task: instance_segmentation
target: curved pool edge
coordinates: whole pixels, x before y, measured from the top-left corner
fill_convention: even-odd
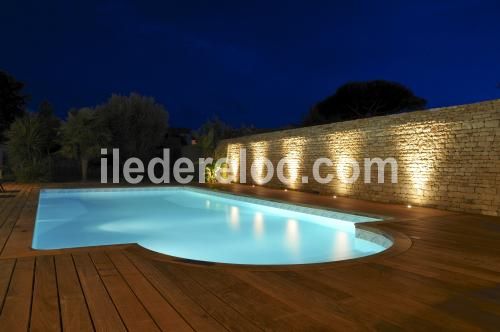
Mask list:
[[[329,268],[337,266],[352,265],[376,261],[384,257],[390,257],[398,255],[408,250],[412,245],[412,240],[406,235],[400,232],[383,230],[375,227],[360,225],[359,228],[369,232],[380,234],[388,238],[392,241],[392,245],[388,248],[380,252],[370,255],[342,260],[314,263],[292,264],[268,264],[264,265],[227,263],[195,260],[173,256],[157,252],[142,246],[137,243],[131,244],[128,249],[141,256],[155,261],[173,263],[193,267],[223,269],[231,269],[269,271],[302,270]]]

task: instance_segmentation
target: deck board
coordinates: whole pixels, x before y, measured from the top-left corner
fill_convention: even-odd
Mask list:
[[[95,329],[98,331],[125,331],[126,329],[118,312],[101,279],[89,255],[87,254],[79,253],[73,255],[76,268],[89,309]]]
[[[0,325],[4,331],[25,331],[28,329],[29,325],[31,310],[33,283],[34,275],[35,259],[33,256],[28,258],[21,258],[17,260],[11,279],[0,317]]]
[[[385,231],[403,233],[412,240],[410,248],[393,255],[381,255],[365,261],[361,260],[344,264],[336,263],[307,268],[248,268],[202,265],[176,261],[150,253],[134,245],[127,245],[41,251],[30,249],[40,186],[35,184],[6,184],[8,192],[0,200],[0,331],[155,331],[247,331],[270,330],[284,331],[349,330],[436,330],[465,331],[498,330],[500,323],[500,218],[420,208],[407,209],[403,206],[360,201],[344,198],[334,200],[329,197],[291,191],[286,192],[258,187],[233,185],[217,187],[237,193],[374,214],[388,215],[394,218],[374,226]],[[46,184],[65,188],[66,184]]]
[[[171,303],[175,305],[177,311],[184,317],[185,317],[193,329],[201,331],[221,331],[227,329],[215,319],[198,304],[185,294],[179,286],[169,278],[163,274],[155,267],[151,263],[144,260],[139,256],[133,253],[127,252],[127,257],[133,262],[137,269],[141,270],[148,280],[160,293],[164,297]]]
[[[223,301],[239,312],[244,315],[264,329],[279,330],[287,331],[292,329],[303,330],[325,330],[327,326],[328,322],[321,323],[305,315],[305,313],[284,302],[270,294],[265,293],[258,288],[245,282],[229,271],[212,271],[208,272],[195,268],[191,268],[183,267],[182,269],[190,276],[202,284],[213,293],[218,295]],[[344,326],[339,324],[338,327],[344,330]],[[297,298],[298,303],[300,306],[300,298]]]
[[[15,259],[3,259],[5,260],[0,260],[0,311],[1,313],[5,300],[6,296],[10,283],[12,274],[16,261]]]
[[[105,252],[92,252],[90,256],[108,293],[116,307],[127,329],[134,331],[159,331],[158,327],[152,318],[127,284],[121,275],[117,270]]]
[[[59,299],[57,285],[57,278],[55,270],[54,257],[52,256],[36,256],[35,271],[35,275],[32,305],[30,328],[31,331],[61,331],[60,318]]]
[[[154,288],[142,274],[130,261],[123,253],[114,251],[107,254],[135,294],[139,299],[155,321],[158,326],[163,330],[182,331],[192,331],[192,328],[167,300],[163,298],[159,292]]]
[[[72,256],[68,254],[55,256],[55,263],[58,287],[62,326],[65,331],[93,331],[93,327],[88,308],[74,264]]]
[[[176,266],[166,266],[164,265],[159,269],[174,282],[180,286],[184,292],[194,301],[200,304],[208,313],[229,330],[234,331],[254,331],[259,330],[259,327],[246,318],[233,308],[225,303],[218,297],[209,291],[192,278],[191,278]]]

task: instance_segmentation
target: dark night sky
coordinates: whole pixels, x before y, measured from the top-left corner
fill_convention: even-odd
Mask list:
[[[262,127],[273,127],[299,122],[312,104],[332,93],[340,84],[354,80],[385,79],[398,81],[412,88],[416,94],[427,99],[430,106],[441,106],[500,98],[500,5],[499,1],[266,1],[259,2],[227,1],[95,1],[87,0],[65,1],[19,1],[3,2],[0,11],[0,67],[27,84],[26,92],[32,96],[31,108],[44,99],[51,101],[62,117],[70,107],[92,106],[105,101],[113,93],[127,94],[132,91],[153,96],[167,107],[173,126],[197,127],[213,114],[234,125],[251,124]]]

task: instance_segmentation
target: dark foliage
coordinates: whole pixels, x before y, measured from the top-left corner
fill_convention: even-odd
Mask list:
[[[5,72],[0,71],[0,142],[4,142],[6,131],[15,119],[23,115],[25,107],[28,97],[21,92],[25,83],[20,82]]]
[[[15,176],[16,180],[21,182],[42,181],[50,180],[51,175],[50,157],[47,152],[47,148],[46,144],[47,140],[46,133],[43,129],[42,124],[39,118],[32,114],[27,114],[22,117],[17,118],[11,125],[6,134],[8,140],[7,145],[10,167]]]
[[[312,125],[343,121],[356,119],[397,113],[422,109],[426,106],[426,100],[417,96],[408,88],[398,83],[380,80],[348,83],[338,88],[335,94],[316,104],[311,110],[304,121],[304,125]]]
[[[215,118],[206,121],[198,131],[194,133],[197,138],[205,156],[212,156],[220,140],[250,135],[261,132],[263,131],[252,126],[242,126],[238,128],[234,128],[215,117]]]
[[[109,129],[111,137],[110,147],[120,149],[121,158],[124,159],[132,157],[136,157],[145,160],[155,155],[159,146],[163,143],[168,124],[168,114],[163,105],[159,104],[151,97],[147,97],[133,93],[128,96],[114,95],[104,104],[96,108],[97,115],[103,122],[105,126]]]
[[[58,143],[58,136],[61,123],[60,119],[56,116],[53,108],[51,104],[47,101],[43,101],[39,106],[37,116],[41,124],[41,128],[43,137],[45,137],[46,141],[44,144],[47,150],[48,154],[52,153],[58,150],[61,147]]]
[[[81,109],[74,109],[69,112],[67,121],[62,125],[61,136],[61,148],[60,153],[66,157],[76,159],[80,161],[81,169],[82,181],[86,181],[89,161],[99,156],[101,148],[106,147],[110,140],[110,134],[108,129],[95,110],[91,108],[83,108]]]

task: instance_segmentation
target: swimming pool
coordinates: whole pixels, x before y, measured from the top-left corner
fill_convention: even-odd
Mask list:
[[[41,189],[32,245],[34,249],[54,249],[129,243],[137,243],[146,248],[164,254],[193,260],[240,264],[299,264],[337,261],[370,255],[386,250],[393,242],[381,235],[357,229],[354,223],[380,220],[375,218],[312,208],[188,187],[165,187],[157,188],[81,189]]]

